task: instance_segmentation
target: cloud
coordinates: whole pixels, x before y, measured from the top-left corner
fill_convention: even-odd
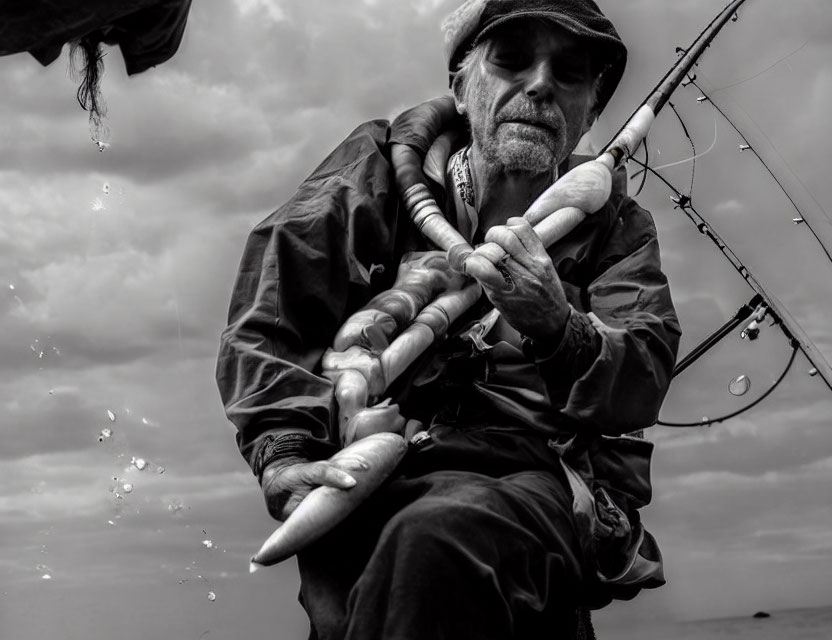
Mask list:
[[[714,208],[714,213],[719,214],[733,214],[741,212],[745,209],[744,208],[741,202],[735,199],[731,199],[717,204]]]

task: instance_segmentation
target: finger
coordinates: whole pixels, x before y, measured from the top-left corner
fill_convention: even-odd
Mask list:
[[[414,419],[411,419],[407,421],[405,428],[405,439],[409,442],[414,435],[424,429],[424,426],[422,422]]]
[[[506,284],[504,276],[500,272],[489,260],[476,254],[476,252],[469,256],[465,263],[466,273],[477,280],[486,290],[499,291],[506,289]]]
[[[473,253],[488,260],[490,262],[495,265],[505,258],[507,255],[506,251],[498,244],[490,242],[486,242],[476,247]]]
[[[532,255],[520,239],[515,231],[515,227],[510,227],[502,225],[498,225],[490,228],[486,235],[486,241],[492,242],[502,247],[510,257],[514,258],[521,266],[530,271],[534,268],[535,256]]]
[[[530,255],[540,258],[548,254],[544,245],[540,237],[528,221],[524,218],[511,218],[506,222],[506,227],[515,233],[518,239],[523,245]]]
[[[403,433],[406,419],[400,414],[398,405],[393,404],[381,408],[377,406],[360,411],[352,420],[356,423],[350,426],[354,440],[359,440],[369,435],[382,432]]]
[[[356,485],[356,480],[349,474],[325,461],[321,461],[309,465],[306,473],[304,479],[307,483],[343,489],[348,489]]]

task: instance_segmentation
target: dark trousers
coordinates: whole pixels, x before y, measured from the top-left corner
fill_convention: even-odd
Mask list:
[[[321,640],[421,640],[554,639],[565,620],[573,620],[582,585],[581,553],[573,522],[571,493],[561,471],[555,467],[550,470],[529,470],[496,477],[470,471],[436,470],[412,477],[396,477],[338,527],[298,556],[301,580],[301,600],[312,624],[311,638]]]

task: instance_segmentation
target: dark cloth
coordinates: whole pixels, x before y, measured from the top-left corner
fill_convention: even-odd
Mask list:
[[[5,2],[0,10],[0,56],[27,51],[45,66],[53,62],[59,55],[64,44],[83,37],[94,36],[95,41],[120,46],[128,75],[136,74],[166,61],[176,53],[183,35],[192,0],[75,0],[71,2],[64,0],[12,0]]]
[[[564,478],[557,471],[527,470],[496,477],[469,471],[445,471],[396,477],[344,523],[297,557],[302,581],[301,599],[311,619],[313,639],[395,640],[476,638],[480,640],[514,638],[550,640],[571,622],[583,585],[581,550],[572,522],[570,492]]]

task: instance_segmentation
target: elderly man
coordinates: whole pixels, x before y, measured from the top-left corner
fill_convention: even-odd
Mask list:
[[[444,24],[453,96],[408,111],[392,124],[377,120],[360,126],[313,172],[290,201],[253,230],[243,257],[218,360],[218,381],[228,415],[238,428],[238,446],[261,482],[270,514],[283,520],[315,485],[349,488],[354,480],[327,460],[341,442],[333,384],[321,375],[321,357],[345,319],[390,284],[405,252],[430,249],[403,212],[394,178],[392,147],[405,144],[424,158],[425,179],[447,218],[471,243],[496,242],[509,255],[497,265],[478,255],[468,260],[468,273],[482,284],[485,294],[476,309],[454,326],[449,339],[421,360],[407,378],[390,389],[405,419],[425,425],[394,476],[342,524],[299,555],[302,602],[311,620],[313,638],[553,638],[565,627],[577,606],[598,606],[663,583],[660,553],[639,520],[637,509],[649,502],[649,442],[624,435],[653,424],[670,380],[680,332],[661,264],[651,216],[626,196],[620,175],[607,205],[547,250],[521,215],[544,190],[580,159],[570,154],[606,104],[623,72],[627,52],[614,28],[592,0],[468,0]],[[492,326],[472,323],[493,305],[502,315]]]

